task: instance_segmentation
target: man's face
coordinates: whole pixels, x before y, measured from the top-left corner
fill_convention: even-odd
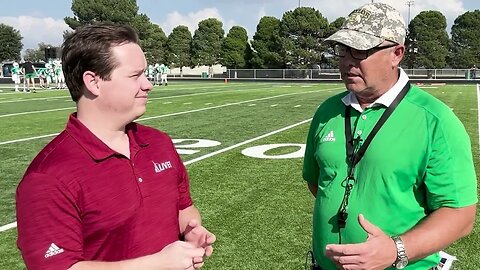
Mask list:
[[[366,53],[366,51],[357,51],[353,48],[347,47],[347,51],[344,56],[339,58],[339,66],[342,79],[347,89],[358,95],[365,95],[388,89],[383,89],[388,82],[386,82],[387,78],[386,73],[391,72],[391,71],[395,64],[394,57],[395,46],[389,47],[392,43],[385,42],[378,46],[379,49],[374,49],[366,54],[369,56],[364,60],[356,59],[351,55],[361,55]]]
[[[127,124],[145,113],[148,93],[152,89],[152,85],[145,75],[144,71],[147,65],[144,54],[140,47],[134,43],[126,43],[112,48],[112,53],[118,62],[118,66],[111,72],[110,80],[99,80],[99,86],[100,94],[98,97],[103,110]]]

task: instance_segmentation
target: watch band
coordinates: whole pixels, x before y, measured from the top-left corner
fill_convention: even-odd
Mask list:
[[[396,261],[391,265],[397,269],[401,269],[405,268],[408,263],[408,258],[403,241],[399,236],[393,236],[391,237],[394,242],[396,246],[397,252],[397,256]]]

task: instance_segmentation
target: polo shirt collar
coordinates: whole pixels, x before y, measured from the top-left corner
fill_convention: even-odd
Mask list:
[[[371,104],[367,107],[370,108],[376,106],[382,106],[389,107],[391,104],[402,90],[405,85],[409,80],[408,76],[402,68],[399,68],[400,75],[398,80],[392,88],[390,89]],[[362,114],[363,110],[360,105],[356,96],[353,92],[349,92],[346,96],[342,98],[342,102],[347,106],[351,106]]]
[[[78,119],[76,113],[72,113],[69,118],[66,128],[66,132],[73,137],[74,140],[95,160],[99,161],[107,158],[114,155],[119,153],[113,150],[97,137],[82,123]],[[137,128],[137,124],[132,122],[126,126],[127,135],[129,138],[130,150],[136,150],[149,145],[143,140],[138,135]]]

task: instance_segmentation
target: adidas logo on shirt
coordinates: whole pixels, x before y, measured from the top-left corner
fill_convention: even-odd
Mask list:
[[[336,140],[334,134],[333,130],[332,132],[331,130],[322,140],[322,142],[327,142],[325,141],[334,142]]]
[[[52,242],[48,250],[46,251],[45,258],[48,258],[59,254],[64,252],[64,249],[60,248],[55,244],[53,243]]]

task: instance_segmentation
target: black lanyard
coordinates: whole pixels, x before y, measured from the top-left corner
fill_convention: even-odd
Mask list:
[[[355,182],[354,174],[356,165],[361,160],[374,137],[405,96],[409,90],[411,85],[408,81],[406,84],[391,104],[385,111],[365,140],[366,141],[358,148],[358,146],[361,140],[359,136],[354,139],[352,133],[350,114],[351,106],[346,106],[345,113],[345,129],[346,145],[347,157],[349,162],[348,167],[348,174],[346,178],[342,183],[342,186],[345,187],[345,193],[341,205],[337,214],[337,219],[339,228],[344,228],[346,224],[346,220],[348,216],[347,210],[349,197]],[[341,236],[339,231],[339,241],[341,244]],[[356,147],[358,150],[354,151]]]

